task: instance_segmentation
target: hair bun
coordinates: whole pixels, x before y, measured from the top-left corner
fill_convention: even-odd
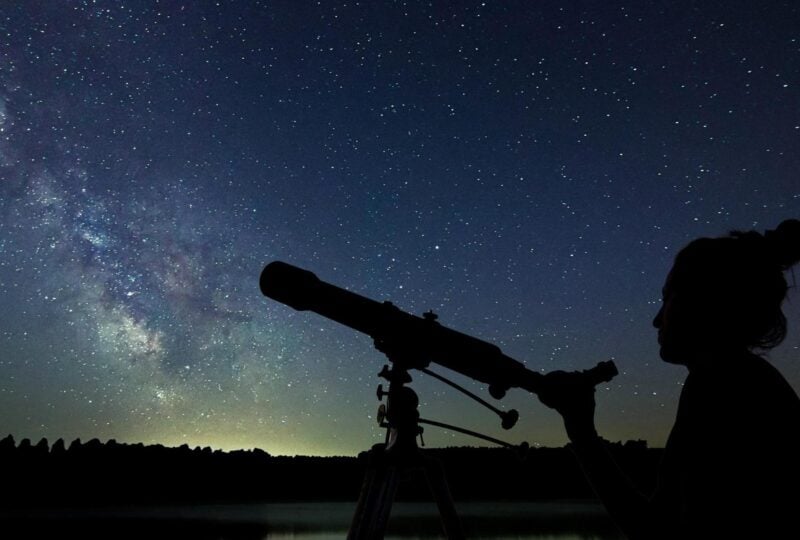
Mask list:
[[[791,267],[795,264],[800,261],[800,220],[792,219],[781,222],[775,230],[770,230],[766,231],[764,236],[768,243],[777,263],[785,270]]]

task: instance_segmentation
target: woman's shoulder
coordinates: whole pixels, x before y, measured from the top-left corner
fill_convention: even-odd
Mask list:
[[[696,413],[723,414],[754,418],[764,414],[778,413],[787,418],[796,419],[800,425],[800,399],[795,391],[778,369],[764,358],[754,354],[747,354],[729,358],[725,361],[724,366],[719,364],[713,369],[698,370],[687,377],[687,385],[692,388],[681,399],[686,402],[687,407]]]
[[[791,446],[799,451],[800,435],[800,399],[794,389],[778,369],[766,359],[756,355],[752,355],[739,386],[742,418],[743,425],[750,425],[751,430],[763,432],[763,437],[774,436],[791,439]],[[730,391],[737,391],[734,387]]]
[[[766,388],[778,392],[780,396],[785,394],[792,396],[795,400],[800,399],[792,387],[783,375],[773,364],[763,357],[753,354],[748,357],[746,369],[742,373],[751,384],[763,384]]]

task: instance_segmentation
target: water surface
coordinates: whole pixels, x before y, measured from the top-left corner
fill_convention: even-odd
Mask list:
[[[39,536],[57,533],[81,539],[108,537],[210,540],[329,540],[345,538],[355,506],[352,502],[317,502],[313,503],[276,503],[233,505],[134,507],[97,510],[55,510],[0,515],[6,526],[20,527]],[[468,538],[491,540],[617,540],[622,538],[600,505],[593,502],[514,502],[493,501],[456,504]],[[394,503],[386,537],[392,540],[430,539],[443,538],[436,508],[433,503]]]

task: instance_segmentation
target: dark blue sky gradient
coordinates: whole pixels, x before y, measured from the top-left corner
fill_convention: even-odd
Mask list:
[[[219,2],[11,2],[0,8],[0,393],[0,430],[22,438],[115,438],[120,441],[262,449],[279,454],[355,454],[383,437],[374,420],[376,374],[384,361],[367,338],[311,313],[297,313],[260,295],[257,278],[265,263],[278,259],[310,269],[325,280],[416,314],[433,308],[445,325],[490,341],[534,370],[581,369],[613,356],[622,374],[597,394],[600,430],[610,439],[644,438],[660,446],[669,431],[685,371],[660,362],[651,321],[659,306],[661,285],[676,251],[694,237],[721,235],[731,229],[766,229],[800,213],[800,14],[794,2],[514,2]],[[423,416],[479,429],[511,440],[558,446],[565,440],[558,417],[527,395],[512,393],[501,404],[521,410],[520,426],[505,434],[490,414],[418,374]],[[795,293],[786,307],[791,336],[770,357],[797,389],[800,314]],[[430,428],[425,441],[432,445],[472,444],[470,439]],[[485,396],[485,388],[456,377]]]

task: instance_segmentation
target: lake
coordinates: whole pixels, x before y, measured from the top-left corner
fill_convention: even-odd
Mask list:
[[[622,539],[600,504],[591,502],[472,502],[457,504],[457,510],[470,539],[523,540],[544,539],[557,540],[598,539]],[[351,521],[354,505],[350,503],[323,503],[325,504],[269,505],[261,509],[266,519],[275,529],[267,538],[274,540],[300,539],[305,540],[328,540],[344,538]],[[434,503],[394,503],[386,537],[398,540],[442,538],[438,512]]]
[[[236,505],[153,507],[149,508],[123,508],[78,512],[62,510],[26,514],[21,526],[31,532],[43,532],[42,527],[80,539],[105,537],[146,538],[240,540],[337,540],[345,537],[356,504],[349,502],[275,503]],[[600,504],[592,502],[471,502],[456,504],[468,538],[490,540],[589,540],[622,539]],[[398,503],[393,506],[386,538],[394,540],[429,539],[442,538],[436,507],[433,503]]]

